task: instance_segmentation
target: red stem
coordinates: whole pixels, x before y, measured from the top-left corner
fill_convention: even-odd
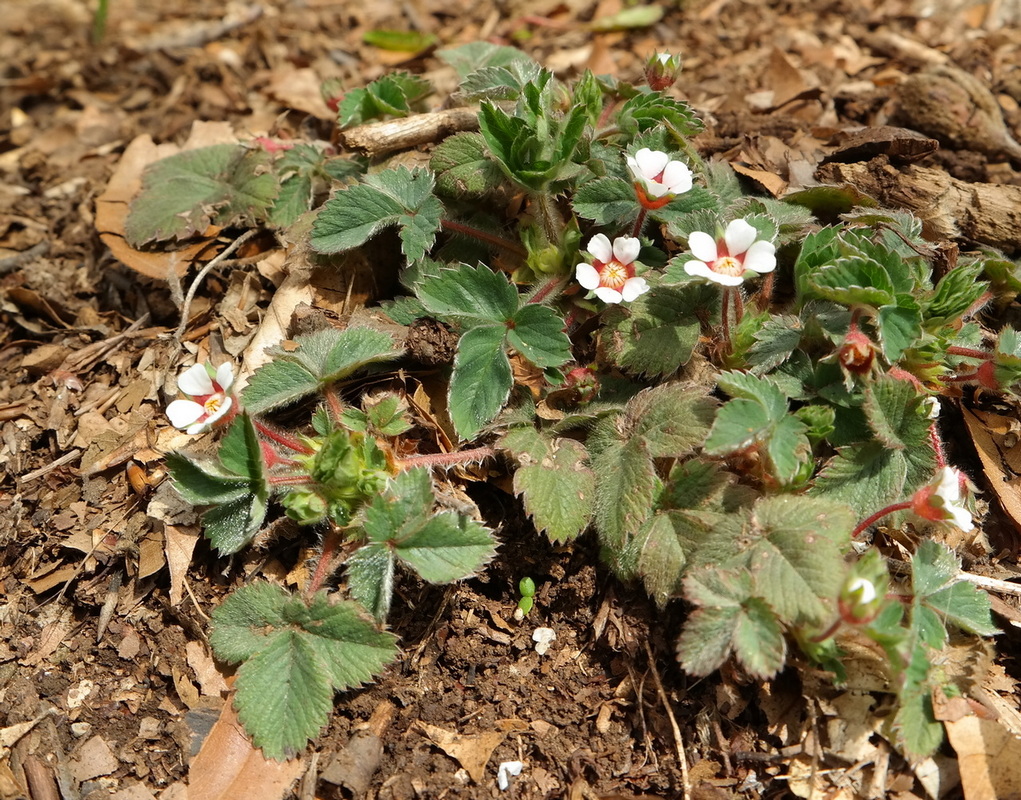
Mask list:
[[[826,630],[808,639],[813,643],[821,643],[832,637],[840,627],[843,621],[839,616]]]
[[[310,484],[311,480],[310,476],[306,474],[301,474],[297,475],[271,475],[266,477],[270,484],[276,486],[298,486]]]
[[[756,304],[759,310],[763,311],[767,310],[770,304],[775,282],[775,270],[767,273],[760,287],[756,300]]]
[[[851,534],[852,540],[877,521],[886,516],[897,511],[906,510],[910,509],[913,504],[909,501],[905,501],[888,506],[876,512],[858,524]]]
[[[566,284],[567,279],[563,277],[555,277],[550,279],[544,284],[527,300],[527,304],[537,304],[542,302],[556,291]]]
[[[324,537],[323,545],[318,564],[306,590],[306,596],[312,596],[317,592],[330,572],[330,565],[342,539],[341,533],[332,523]]]
[[[637,238],[640,234],[645,222],[647,214],[647,209],[643,206],[634,224],[632,235],[633,237]]]
[[[481,447],[476,449],[440,454],[426,454],[410,456],[396,460],[395,464],[398,469],[405,470],[420,466],[428,467],[451,466],[478,461],[496,456],[496,451],[490,447]]]
[[[957,346],[949,346],[947,349],[947,354],[983,360],[991,360],[994,354],[989,352],[975,349]]]
[[[513,241],[497,235],[471,227],[449,219],[441,219],[441,225],[444,229],[480,240],[515,254],[524,259],[529,255],[524,247]]]
[[[252,420],[258,432],[274,442],[293,451],[307,455],[313,455],[316,451],[295,437],[269,426],[257,419]]]
[[[929,437],[934,451],[936,466],[939,470],[947,466],[947,460],[943,444],[938,432],[935,419],[930,426],[929,431]]]
[[[731,288],[725,288],[722,293],[721,304],[722,325],[723,329],[724,339],[729,352],[731,342],[730,323],[730,302]]]
[[[330,385],[324,392],[329,408],[331,419],[335,425],[339,425],[341,417],[344,411],[343,403],[341,401],[334,386]]]

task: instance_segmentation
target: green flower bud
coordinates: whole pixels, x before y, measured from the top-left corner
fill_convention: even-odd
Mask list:
[[[287,516],[302,525],[313,524],[320,522],[327,516],[327,501],[315,491],[309,490],[299,490],[287,493],[281,500]]]

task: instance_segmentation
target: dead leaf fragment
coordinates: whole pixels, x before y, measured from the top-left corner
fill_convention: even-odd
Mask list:
[[[957,753],[962,785],[966,800],[994,800],[1021,796],[1021,740],[997,722],[969,716],[956,721],[945,721],[945,725],[951,745]]]
[[[415,725],[434,744],[455,760],[464,768],[475,783],[481,783],[485,776],[485,768],[494,750],[504,740],[505,732],[491,731],[469,736],[459,734],[419,721]]]

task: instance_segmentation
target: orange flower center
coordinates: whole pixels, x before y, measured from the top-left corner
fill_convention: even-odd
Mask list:
[[[205,410],[206,414],[212,416],[218,411],[223,402],[224,398],[222,394],[213,394],[205,399],[202,404]]]
[[[616,261],[612,261],[604,265],[600,273],[600,285],[609,288],[619,291],[627,281],[629,277],[627,268],[623,265]]]
[[[731,256],[723,256],[715,261],[711,268],[716,273],[734,277],[738,277],[744,274],[745,269],[741,261]]]

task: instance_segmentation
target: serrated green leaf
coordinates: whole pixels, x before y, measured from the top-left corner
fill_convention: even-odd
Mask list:
[[[735,398],[725,403],[718,411],[712,428],[705,442],[706,453],[717,455],[723,455],[740,450],[753,444],[770,431],[773,421],[766,408],[758,401],[742,398]]]
[[[771,371],[787,360],[800,343],[803,332],[803,325],[799,317],[791,315],[778,315],[769,317],[754,335],[755,342],[746,353],[748,363],[754,373],[760,375]]]
[[[823,267],[814,272],[811,277],[815,296],[846,305],[864,305],[877,307],[893,304],[894,296],[894,287],[889,275],[882,265],[870,259],[858,257],[845,257]]]
[[[702,446],[712,424],[717,405],[716,401],[706,396],[704,388],[687,384],[678,383],[661,385],[640,392],[626,406],[623,425],[633,436],[640,437],[645,444],[648,453],[652,458],[666,457],[683,458]]]
[[[625,309],[615,306],[604,312],[600,341],[608,356],[612,361],[632,374],[654,377],[672,375],[689,361],[700,336],[701,327],[695,312],[698,302],[699,292],[687,287],[659,286],[640,296]]]
[[[507,66],[517,63],[529,63],[539,65],[532,58],[518,48],[479,41],[455,47],[438,50],[436,54],[438,58],[454,68],[462,79],[476,70],[491,66]]]
[[[490,100],[512,101],[518,99],[524,87],[538,78],[543,68],[537,63],[529,61],[517,61],[506,65],[481,67],[465,77],[460,86],[460,93],[470,101]]]
[[[233,225],[243,221],[254,222],[265,219],[277,191],[277,180],[269,171],[269,158],[262,150],[251,150],[240,144],[221,144],[187,151],[159,160],[145,169],[141,191],[131,205],[125,226],[125,238],[134,248],[153,241],[187,238],[203,231],[213,222],[222,226]]]
[[[839,450],[837,455],[823,468],[816,480],[812,491],[814,495],[845,503],[856,509],[863,518],[904,497],[908,473],[908,460],[903,452],[889,450],[879,442],[873,441],[865,444],[848,446]]]
[[[281,587],[264,581],[259,581],[242,587],[231,594],[212,612],[211,621],[210,643],[218,659],[234,664],[245,660],[269,645],[268,637],[274,629],[284,626],[282,610],[288,596]]]
[[[500,440],[499,447],[508,451],[521,461],[524,466],[536,463],[552,453],[552,445],[550,439],[530,424],[516,426],[508,430]]]
[[[850,508],[824,500],[797,495],[783,495],[759,500],[753,510],[752,523],[741,558],[751,573],[756,595],[765,599],[783,621],[794,624],[821,623],[830,615],[844,580],[843,551],[849,542],[856,519]]]
[[[675,531],[673,515],[660,513],[653,516],[644,524],[628,547],[628,551],[634,550],[636,555],[625,554],[625,558],[634,561],[634,570],[643,582],[647,591],[659,608],[663,609],[672,598],[680,594],[686,558],[680,539]]]
[[[346,92],[338,109],[338,119],[342,127],[346,127],[363,123],[372,119],[388,116],[404,117],[408,115],[419,102],[432,91],[431,85],[425,79],[407,72],[393,72],[376,79],[363,89],[356,89]]]
[[[904,684],[898,694],[899,707],[894,718],[894,725],[906,755],[916,760],[928,757],[942,744],[944,735],[942,723],[936,720],[932,700],[932,689],[928,677],[930,668],[929,655],[924,647],[918,646],[913,649],[910,665],[906,671]]]
[[[207,459],[199,460],[181,453],[171,452],[165,457],[175,489],[185,501],[195,505],[205,505],[234,501],[250,492],[250,483],[247,478],[227,473],[220,464]]]
[[[684,138],[692,137],[704,130],[704,125],[689,104],[656,92],[645,94],[638,94],[628,100],[616,115],[618,125],[624,133],[634,135],[651,129],[659,125],[666,125],[677,135]]]
[[[259,438],[249,413],[243,411],[231,424],[226,434],[221,441],[218,456],[225,468],[238,475],[243,476],[256,483],[264,483],[264,462]]]
[[[508,398],[513,381],[510,363],[504,348],[506,328],[501,324],[473,328],[463,335],[459,343],[449,390],[449,411],[456,431],[463,439],[471,439],[488,423],[493,420]]]
[[[719,464],[713,461],[704,461],[697,459],[690,459],[675,466],[671,471],[665,486],[664,494],[660,501],[662,506],[677,509],[696,509],[709,503],[723,492],[727,486],[731,485],[733,479],[731,475],[723,470]]]
[[[976,586],[965,580],[959,580],[951,585],[925,597],[925,604],[942,617],[944,621],[950,623],[967,632],[979,635],[990,636],[1001,633],[992,620],[989,596]]]
[[[892,450],[908,450],[925,447],[929,440],[929,419],[920,410],[922,398],[910,382],[886,376],[882,376],[868,385],[863,406],[869,425],[878,440]]]
[[[808,427],[796,416],[790,415],[780,419],[772,428],[766,450],[775,475],[782,484],[789,484],[801,473],[802,467],[810,462],[812,456],[810,443],[806,435]]]
[[[776,616],[767,603],[758,598],[750,598],[744,605],[742,614],[736,621],[733,637],[734,656],[751,676],[765,680],[773,677],[783,668],[786,656],[786,641]]]
[[[397,652],[396,637],[389,632],[378,630],[359,605],[353,602],[332,602],[325,592],[319,592],[307,607],[300,597],[292,598],[291,603],[293,610],[304,613],[294,614],[295,622],[300,622],[313,648],[317,651],[328,668],[331,682],[335,690],[341,691],[367,683],[395,658]]]
[[[385,493],[373,499],[364,511],[364,530],[373,542],[387,545],[399,559],[419,574],[424,580],[435,583],[447,583],[473,575],[490,560],[495,552],[495,544],[491,532],[480,524],[451,512],[432,513],[433,496],[430,476],[424,468],[417,468],[399,474]]]
[[[758,376],[745,372],[732,371],[721,373],[718,378],[718,386],[733,397],[753,400],[762,405],[767,412],[771,421],[777,422],[786,415],[788,409],[787,398],[771,378]]]
[[[518,292],[503,273],[496,272],[483,265],[477,267],[461,264],[453,268],[441,270],[438,274],[427,277],[413,287],[417,296],[427,310],[441,319],[464,319],[493,323],[505,323],[511,319],[518,307]]]
[[[378,543],[368,543],[359,548],[345,563],[348,587],[352,597],[369,611],[378,622],[383,622],[389,614],[392,600],[394,584],[395,558],[392,550]]]
[[[505,184],[505,176],[498,166],[490,157],[484,140],[480,134],[473,132],[462,132],[446,139],[433,151],[429,167],[435,172],[437,186],[441,192],[456,197],[482,197]]]
[[[571,341],[564,331],[565,322],[552,308],[536,304],[525,304],[513,315],[513,323],[507,334],[507,342],[533,364],[539,368],[559,367],[571,359]]]
[[[596,225],[613,228],[620,227],[627,221],[635,219],[641,208],[636,198],[633,185],[618,177],[602,177],[587,182],[579,187],[572,200],[572,205],[576,214],[586,219],[594,221]]]
[[[269,759],[282,760],[294,757],[328,722],[332,707],[333,690],[330,685],[327,668],[305,637],[294,631],[281,631],[270,637],[270,645],[246,661],[238,670],[235,700],[239,718],[255,744]]]
[[[685,623],[677,648],[678,658],[686,671],[696,675],[706,675],[720,667],[733,651],[748,672],[759,678],[769,678],[782,668],[786,651],[786,644],[777,619],[765,602],[753,595],[747,573],[724,572],[713,569],[703,570],[686,578],[684,584],[685,596],[698,606]]]
[[[265,519],[268,502],[268,490],[249,487],[247,493],[238,499],[228,502],[222,502],[202,514],[203,534],[221,554],[226,555],[236,553],[251,541],[261,528]]]
[[[962,264],[951,270],[941,279],[925,309],[926,322],[949,322],[958,318],[979,301],[985,291],[989,288],[989,284],[980,280],[983,274],[983,262],[977,262],[970,264]]]
[[[897,306],[884,306],[878,311],[877,324],[880,341],[884,356],[889,362],[895,362],[903,355],[904,351],[916,344],[922,334],[922,319],[921,312],[917,307],[909,308]]]
[[[950,549],[930,539],[924,539],[911,559],[912,567],[912,587],[915,597],[923,599],[943,589],[956,580],[960,570],[960,560]]]
[[[657,481],[653,463],[643,440],[636,437],[625,442],[617,441],[611,443],[591,458],[592,468],[597,477],[597,488],[594,506],[596,525],[601,541],[612,550],[620,551],[627,540],[637,532],[650,514]]]
[[[432,194],[434,179],[430,171],[419,169],[411,170],[401,167],[365,176],[364,182],[341,190],[324,204],[313,225],[310,243],[317,252],[329,254],[342,252],[362,245],[385,227],[397,224],[404,254],[411,261],[423,258],[434,243],[443,211],[442,203]]]
[[[299,363],[277,359],[258,368],[253,374],[249,382],[242,391],[242,398],[246,408],[253,414],[259,414],[282,407],[315,393],[320,385],[316,377]]]
[[[579,536],[588,525],[592,515],[592,506],[595,498],[596,476],[586,463],[588,455],[582,443],[569,439],[556,439],[536,463],[524,464],[515,471],[513,482],[515,494],[522,495],[526,512],[532,519],[537,531],[545,532],[552,542],[564,542]],[[518,449],[514,448],[515,441],[522,438],[520,433],[515,437],[512,430],[504,437],[502,445],[520,455],[524,454],[525,441],[518,441]],[[533,440],[530,449],[533,453],[539,448]]]

